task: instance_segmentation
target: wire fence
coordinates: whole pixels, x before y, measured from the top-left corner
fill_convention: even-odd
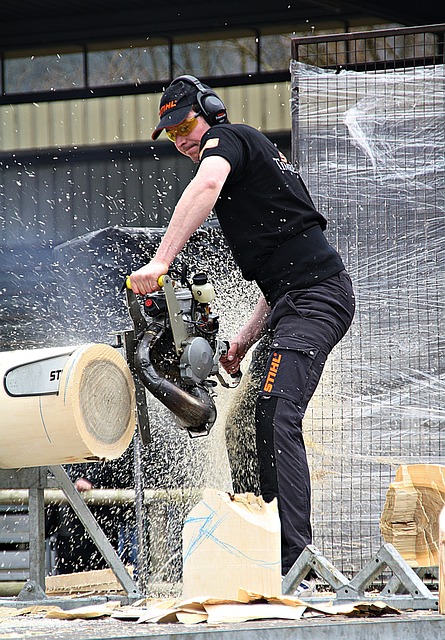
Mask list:
[[[320,210],[327,216],[329,239],[339,248],[356,287],[357,313],[351,330],[331,356],[318,391],[305,418],[306,441],[312,469],[315,543],[342,571],[354,573],[367,562],[382,544],[379,525],[387,490],[400,464],[427,463],[441,464],[445,441],[444,380],[444,357],[445,190],[445,112],[444,24],[430,28],[402,29],[318,38],[302,38],[293,40],[292,81],[293,155]]]

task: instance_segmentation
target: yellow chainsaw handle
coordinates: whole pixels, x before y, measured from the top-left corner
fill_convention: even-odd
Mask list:
[[[158,281],[157,279],[158,285],[162,288],[164,285],[164,276],[168,274],[164,274],[160,276],[159,275]],[[126,276],[125,284],[127,289],[133,290],[132,289],[130,277],[131,276]]]

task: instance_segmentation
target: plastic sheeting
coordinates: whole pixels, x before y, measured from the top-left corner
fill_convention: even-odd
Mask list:
[[[318,390],[304,419],[305,436],[312,470],[314,542],[341,570],[354,572],[361,568],[383,544],[378,525],[387,490],[399,464],[443,462],[442,449],[445,442],[444,379],[445,189],[445,75],[444,66],[422,67],[379,73],[345,71],[338,73],[292,61],[292,118],[294,158],[318,208],[328,217],[328,238],[340,250],[355,285],[357,313],[351,330],[331,355]]]

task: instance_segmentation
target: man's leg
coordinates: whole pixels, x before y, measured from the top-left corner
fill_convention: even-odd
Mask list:
[[[284,573],[290,568],[306,545],[311,543],[310,506],[310,479],[302,431],[302,420],[309,402],[319,382],[328,354],[349,328],[354,314],[354,296],[350,279],[346,272],[342,272],[308,289],[296,290],[284,295],[277,303],[270,316],[270,326],[273,331],[270,354],[256,408],[257,447],[260,464],[260,478],[262,494],[268,502],[277,496],[282,528],[282,564]]]
[[[276,379],[279,386],[283,377],[291,381],[294,389],[293,398],[276,396],[277,386],[274,387],[274,395],[261,394],[257,401],[256,414],[257,446],[260,468],[260,480],[262,494],[267,503],[277,496],[282,532],[282,574],[286,574],[305,547],[312,542],[312,533],[310,521],[311,505],[310,477],[302,431],[302,418],[307,405],[315,389],[322,371],[325,357],[319,354],[314,358],[302,351],[284,349],[272,352],[270,359],[271,364],[280,357],[280,361]],[[289,381],[284,386],[288,388]]]

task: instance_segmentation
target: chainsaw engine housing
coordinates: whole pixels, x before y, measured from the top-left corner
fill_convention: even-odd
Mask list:
[[[179,418],[180,425],[187,429],[191,436],[207,435],[216,418],[216,409],[213,401],[215,381],[208,378],[219,373],[219,359],[226,346],[217,337],[219,327],[218,316],[211,312],[209,301],[213,299],[211,293],[213,289],[202,273],[190,286],[174,287],[169,277],[164,276],[164,285],[161,290],[143,297],[141,305],[146,322],[146,330],[140,338],[135,355],[135,365],[139,376],[145,386]]]

